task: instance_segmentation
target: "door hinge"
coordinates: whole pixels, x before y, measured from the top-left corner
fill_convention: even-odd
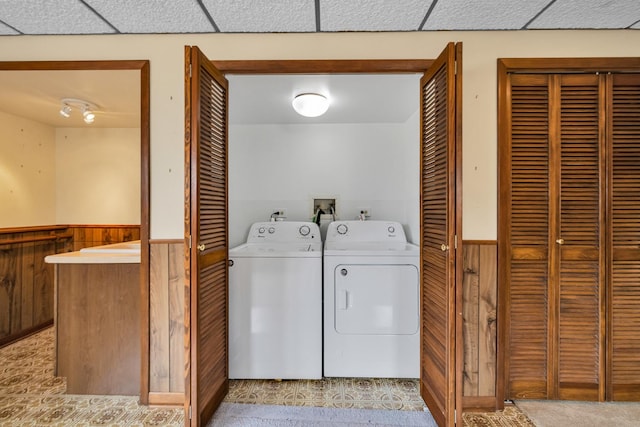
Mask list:
[[[457,75],[458,73],[458,62],[456,61],[454,61],[454,74]]]
[[[189,78],[193,77],[192,76],[192,65],[190,62],[189,67]]]
[[[454,424],[457,424],[457,409],[454,409]]]
[[[188,248],[191,249],[192,247],[192,238],[190,234],[188,237]]]
[[[188,416],[191,421],[192,418],[192,406],[189,406],[188,412]]]
[[[457,235],[454,235],[454,249],[457,249],[458,247],[458,242]]]

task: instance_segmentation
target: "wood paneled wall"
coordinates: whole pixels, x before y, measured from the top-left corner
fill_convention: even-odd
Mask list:
[[[44,262],[44,258],[49,255],[77,250],[84,247],[139,239],[141,227],[128,225],[56,225],[48,226],[9,228],[0,229],[0,347],[52,324],[53,316],[54,266]]]
[[[152,240],[150,244],[150,387],[149,404],[162,404],[179,405],[183,403],[185,386],[184,367],[184,282],[185,278],[184,259],[184,240],[170,240],[166,241]]]
[[[76,251],[86,247],[89,247],[136,240],[140,240],[140,227],[127,225],[111,225],[107,226],[95,225],[75,225],[71,227],[73,234],[73,250]]]
[[[464,241],[463,246],[463,334],[464,350],[463,373],[463,403],[466,409],[494,409],[496,405],[496,387],[497,315],[497,245],[495,241]]]
[[[71,248],[72,235],[65,226],[13,228],[0,230],[0,345],[5,345],[53,323],[53,305],[54,275],[53,266],[44,263],[44,256],[66,251]]]

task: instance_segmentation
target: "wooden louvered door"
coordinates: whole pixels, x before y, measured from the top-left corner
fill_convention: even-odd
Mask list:
[[[461,70],[462,45],[450,43],[421,80],[421,169],[422,218],[421,223],[421,320],[421,353],[420,386],[421,394],[439,426],[451,426],[455,424],[456,412],[461,414],[461,388],[458,384],[460,368],[455,364],[462,359],[456,355],[461,349],[461,323],[456,315],[459,299],[457,281],[462,277],[457,274],[457,253],[456,237],[461,234],[460,207],[460,189],[461,154],[460,145],[461,113],[461,75],[456,73],[456,60]]]
[[[189,208],[186,213],[186,232],[191,245],[190,252],[189,282],[188,337],[189,342],[186,396],[187,424],[194,426],[205,426],[228,391],[228,231],[227,208],[228,84],[223,75],[215,69],[197,47],[185,47],[186,75],[186,116],[185,123],[187,170],[190,175],[187,181],[187,199]]]
[[[504,295],[505,319],[499,323],[505,332],[505,352],[506,398],[547,398],[548,328],[549,296],[547,280],[549,273],[549,180],[550,156],[549,131],[549,84],[547,75],[535,75],[510,74],[507,78],[509,99],[504,104],[502,123],[507,129],[508,143],[500,145],[500,180],[502,199],[500,204],[501,230],[499,248]]]
[[[551,308],[550,318],[557,320],[551,326],[549,335],[550,361],[550,377],[558,380],[549,382],[548,397],[566,400],[604,400],[604,325],[601,317],[604,312],[604,268],[605,226],[604,221],[605,163],[602,159],[604,151],[604,76],[591,75],[555,75],[550,77],[553,94],[550,104],[560,106],[553,110],[551,134],[552,144],[551,175],[554,185],[551,192],[557,199],[551,201],[550,259],[551,263],[549,281]]]
[[[509,159],[508,167],[502,170],[501,185],[506,188],[507,202],[501,202],[501,217],[510,218],[503,230],[501,242],[507,271],[506,317],[507,359],[507,397],[585,400],[602,400],[604,396],[604,325],[601,320],[604,309],[604,251],[606,234],[604,221],[605,163],[602,159],[604,127],[603,80],[599,75],[554,75],[514,74],[509,76],[510,108],[507,118],[510,128],[510,144],[504,148],[503,159]]]
[[[609,105],[607,134],[610,146],[610,170],[609,213],[611,228],[608,260],[610,279],[608,291],[608,343],[607,396],[609,400],[621,400],[640,401],[640,74],[614,74],[608,76],[608,95],[607,104]]]

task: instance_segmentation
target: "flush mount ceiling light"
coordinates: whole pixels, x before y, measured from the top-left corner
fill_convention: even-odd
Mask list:
[[[292,104],[295,111],[299,114],[306,117],[317,117],[322,115],[329,109],[329,100],[323,95],[315,93],[303,93],[294,97]]]
[[[85,123],[90,124],[94,122],[95,118],[95,111],[97,108],[95,105],[87,101],[75,98],[63,98],[61,101],[61,108],[59,112],[63,117],[68,118],[71,116],[72,108],[76,107],[75,108],[81,111]]]

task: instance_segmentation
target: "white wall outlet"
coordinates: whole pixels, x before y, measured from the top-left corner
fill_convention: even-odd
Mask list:
[[[358,215],[364,215],[365,218],[370,218],[371,214],[371,209],[368,207],[362,207],[358,209]]]
[[[277,216],[282,218],[286,218],[287,216],[287,209],[285,208],[281,208],[279,209],[275,209],[274,212],[278,212]]]

